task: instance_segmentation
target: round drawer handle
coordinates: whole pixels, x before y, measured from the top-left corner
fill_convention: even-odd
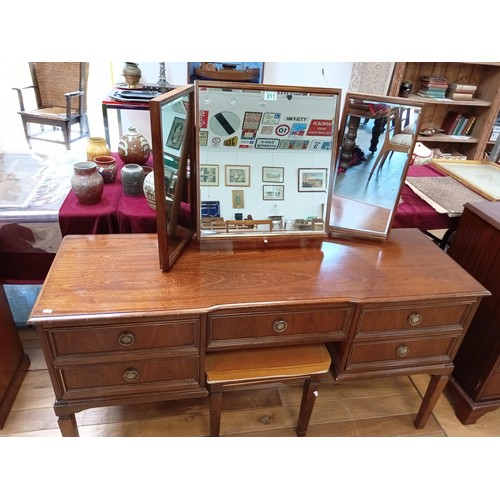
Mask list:
[[[275,322],[274,320],[273,327],[274,331],[278,333],[281,333],[285,331],[288,325],[287,325],[286,321],[282,320],[276,320]]]
[[[420,314],[415,312],[408,317],[408,321],[409,325],[414,326],[420,324],[423,318],[424,317]]]
[[[135,336],[132,332],[128,331],[123,331],[119,336],[118,341],[120,345],[124,346],[128,346],[133,344],[135,340]]]
[[[123,373],[123,377],[125,381],[130,382],[136,381],[139,377],[139,372],[138,370],[133,368],[129,368]]]
[[[403,344],[396,349],[396,354],[400,357],[405,357],[409,352],[409,347]]]

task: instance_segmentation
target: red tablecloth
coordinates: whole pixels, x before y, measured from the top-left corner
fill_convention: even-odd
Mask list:
[[[80,203],[73,192],[69,192],[59,211],[59,223],[61,231],[63,237],[70,234],[98,234],[156,232],[156,212],[150,208],[144,195],[133,197],[124,195],[121,184],[121,169],[124,164],[116,152],[112,154],[116,161],[119,171],[115,182],[110,184],[104,184],[104,189],[101,201],[94,205],[87,205]],[[152,166],[152,154],[145,165]]]
[[[460,217],[450,217],[446,214],[440,214],[430,205],[419,197],[410,187],[405,184],[402,190],[401,197],[403,201],[398,205],[392,228],[417,228],[423,230],[450,229],[455,229]],[[411,165],[407,175],[409,177],[420,177],[443,176],[445,175],[430,165]]]

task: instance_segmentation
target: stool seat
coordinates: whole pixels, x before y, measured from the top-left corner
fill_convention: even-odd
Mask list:
[[[222,401],[222,390],[227,386],[279,381],[283,381],[288,379],[301,378],[305,380],[297,430],[298,436],[304,436],[307,428],[314,404],[321,375],[328,372],[331,362],[329,352],[324,344],[303,345],[271,347],[213,352],[206,353],[205,361],[206,381],[209,389],[210,401],[211,436],[218,436],[220,431],[220,421]]]

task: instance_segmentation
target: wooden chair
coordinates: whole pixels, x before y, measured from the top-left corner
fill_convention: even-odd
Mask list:
[[[311,344],[309,345],[283,346],[215,352],[207,352],[205,362],[206,380],[209,391],[210,413],[210,430],[211,436],[219,436],[222,404],[222,393],[225,387],[301,379],[305,379],[296,432],[298,436],[305,436],[316,398],[321,377],[329,370],[331,359],[325,344]]]
[[[408,153],[414,137],[414,133],[408,133],[411,128],[411,124],[406,126],[403,130],[402,123],[403,118],[402,114],[404,110],[400,108],[396,113],[388,113],[387,116],[386,130],[381,150],[369,174],[368,182],[377,168],[381,170],[388,156],[392,156],[393,152],[399,152]]]
[[[89,135],[89,130],[87,114],[87,87],[89,67],[89,62],[30,62],[29,64],[32,80],[32,85],[25,87],[12,89],[17,91],[23,127],[28,144],[31,150],[31,140],[34,139],[63,144],[69,151],[71,143]],[[29,88],[34,94],[37,109],[27,111],[25,107],[25,93]],[[60,128],[63,135],[62,140],[49,138],[45,125],[51,126],[53,130]],[[71,139],[71,129],[72,125],[79,125],[79,136]],[[30,124],[40,124],[40,130],[36,133],[31,133]]]

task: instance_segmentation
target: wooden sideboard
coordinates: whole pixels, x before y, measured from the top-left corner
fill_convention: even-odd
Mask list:
[[[500,407],[500,202],[466,203],[458,228],[448,252],[450,256],[488,289],[493,294],[482,301],[462,345],[457,353],[455,367],[449,383],[457,395],[455,406],[456,415],[463,424],[474,424],[480,416]]]
[[[0,281],[0,429],[3,427],[29,367],[30,363],[29,356],[25,353],[19,337],[3,285]]]
[[[233,249],[231,241],[201,248],[193,241],[168,274],[160,272],[156,234],[69,236],[64,239],[30,317],[40,336],[56,398],[54,408],[63,436],[78,436],[75,413],[92,407],[208,396],[204,373],[204,357],[206,351],[325,341],[333,358],[331,372],[339,383],[369,377],[426,373],[432,376],[414,424],[423,428],[453,369],[453,358],[480,302],[489,292],[417,229],[395,229],[387,241],[339,239],[324,241],[306,241],[301,247],[285,248],[266,240],[250,249]]]

